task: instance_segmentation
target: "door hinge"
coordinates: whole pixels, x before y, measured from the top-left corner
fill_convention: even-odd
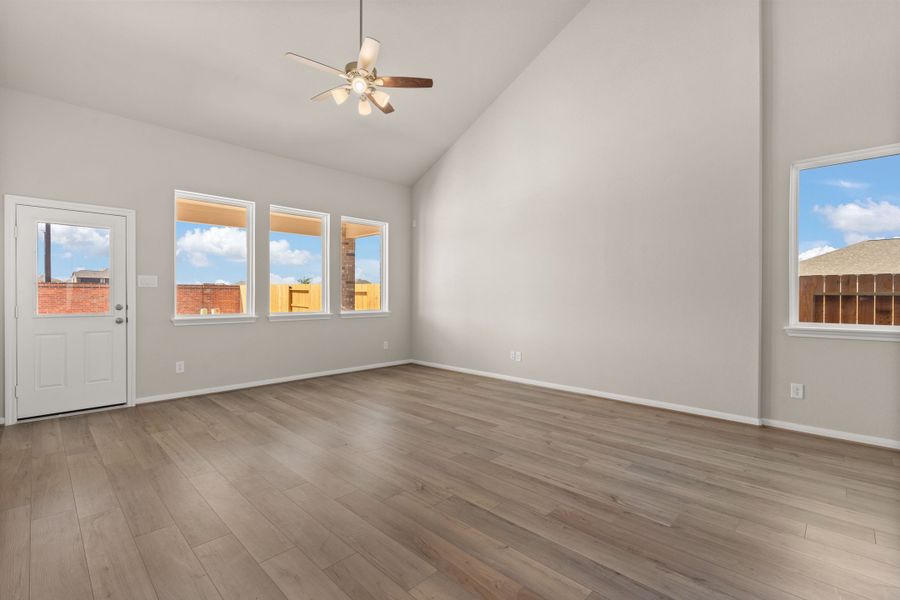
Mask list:
[[[17,305],[16,305],[14,309],[14,318],[17,319],[19,318],[19,309]]]
[[[16,385],[14,387],[14,394],[15,398],[19,398],[19,387],[20,386]]]
[[[14,238],[17,238],[18,236],[18,226],[16,225],[14,225]]]

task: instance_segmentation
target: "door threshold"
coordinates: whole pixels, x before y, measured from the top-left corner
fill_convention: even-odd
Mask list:
[[[30,417],[20,418],[17,419],[17,423],[25,423],[34,422],[56,418],[63,417],[73,416],[98,412],[105,411],[112,409],[127,408],[127,402],[120,403],[85,409],[70,411],[66,411],[44,415]]]

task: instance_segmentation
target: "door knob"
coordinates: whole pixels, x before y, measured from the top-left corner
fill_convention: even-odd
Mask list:
[[[122,324],[124,321],[125,320],[121,317],[119,317],[115,319],[115,323],[118,324]]]
[[[115,310],[121,310],[125,307],[121,304],[116,304],[115,306]]]

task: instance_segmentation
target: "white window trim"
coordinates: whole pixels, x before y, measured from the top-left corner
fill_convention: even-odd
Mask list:
[[[255,202],[180,190],[175,190],[173,200],[173,222],[174,241],[177,245],[177,200],[181,198],[240,207],[245,208],[247,213],[247,280],[246,303],[247,312],[243,314],[203,315],[177,315],[177,258],[175,254],[173,244],[173,272],[175,276],[173,283],[173,314],[172,321],[175,326],[246,323],[254,322],[258,319],[255,310]]]
[[[799,318],[799,244],[798,235],[799,175],[802,170],[900,154],[900,143],[873,148],[837,154],[793,162],[791,166],[790,183],[790,198],[789,291],[789,324],[784,328],[788,336],[803,337],[900,342],[900,326],[809,323],[800,323]]]
[[[291,313],[272,313],[267,309],[268,320],[273,321],[314,320],[331,318],[330,301],[330,214],[322,212],[300,209],[276,205],[269,205],[269,216],[268,241],[271,242],[271,212],[276,212],[307,217],[318,218],[322,220],[321,248],[322,254],[322,281],[321,285],[322,295],[322,310],[317,312]],[[271,282],[269,281],[266,286],[267,307],[271,307]],[[271,273],[271,256],[269,256],[269,273]]]
[[[341,216],[340,224],[347,222],[365,225],[377,226],[382,229],[381,254],[381,282],[380,286],[381,296],[381,310],[375,311],[356,311],[358,310],[347,311],[341,308],[340,315],[343,318],[376,317],[383,317],[390,316],[390,309],[388,300],[389,296],[388,268],[389,260],[389,224],[386,222],[346,216]],[[343,287],[343,279],[339,282]],[[342,288],[340,293],[343,294]]]

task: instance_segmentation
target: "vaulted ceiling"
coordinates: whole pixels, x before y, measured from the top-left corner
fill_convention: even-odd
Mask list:
[[[355,104],[311,103],[308,98],[339,83],[334,77],[299,65],[282,57],[289,50],[338,67],[354,59],[358,48],[358,0],[294,1],[90,1],[0,0],[0,85],[291,158],[407,184],[414,183],[585,4],[588,0],[368,0],[365,4],[365,31],[382,42],[379,73],[433,77],[434,90],[391,90],[395,114],[358,116]]]

